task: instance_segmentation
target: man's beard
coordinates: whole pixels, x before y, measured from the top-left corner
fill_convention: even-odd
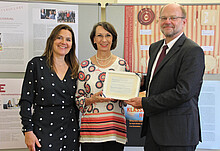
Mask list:
[[[170,33],[165,33],[162,29],[161,31],[164,35],[166,37],[172,37],[178,33],[177,31],[174,31]]]

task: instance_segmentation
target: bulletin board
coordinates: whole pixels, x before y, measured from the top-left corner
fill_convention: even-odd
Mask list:
[[[89,36],[92,29],[93,25],[100,21],[101,15],[101,5],[98,3],[89,4],[85,3],[77,3],[57,2],[35,1],[20,1],[0,0],[0,67],[0,72],[4,73],[20,73],[25,72],[26,65],[29,60],[35,56],[38,56],[43,54],[46,44],[46,40],[49,36],[52,30],[56,25],[64,23],[69,25],[73,30],[75,35],[76,47],[76,53],[80,62],[86,58],[90,57],[88,53],[84,53],[85,50],[93,52],[93,48],[90,41]],[[41,18],[41,11],[44,11],[47,17],[45,18]],[[49,14],[51,11],[55,18],[49,18]],[[61,20],[61,16],[64,16]],[[3,75],[7,77],[7,74]],[[67,15],[71,17],[67,17]]]
[[[131,70],[143,73],[147,73],[147,65],[149,56],[148,51],[150,44],[164,38],[162,33],[160,31],[159,22],[159,10],[164,5],[133,5],[115,6],[115,8],[110,8],[114,6],[114,5],[108,4],[106,11],[107,20],[114,23],[114,19],[111,17],[111,10],[117,10],[121,9],[123,16],[123,23],[124,27],[123,34],[123,42],[124,58],[128,63]],[[183,6],[187,12],[187,23],[184,32],[187,36],[198,44],[203,48],[205,54],[206,66],[205,74],[220,74],[220,42],[219,44],[220,36],[220,4],[201,4],[189,5],[183,4]]]
[[[184,32],[186,36],[194,41],[202,47],[205,55],[205,66],[206,66],[203,85],[200,95],[199,102],[203,142],[198,145],[198,149],[220,149],[219,141],[220,139],[220,120],[218,120],[220,103],[218,103],[220,99],[220,55],[220,3],[218,4],[206,3],[208,4],[182,4],[187,13],[187,23]],[[116,29],[119,34],[117,52],[116,54],[122,57],[127,61],[131,71],[147,74],[147,70],[149,55],[149,46],[153,43],[164,38],[164,37],[160,30],[159,23],[159,11],[164,4],[106,4],[106,21],[110,22]],[[128,141],[127,146],[143,146],[144,142],[144,138],[140,138],[140,134],[143,117],[143,110],[138,110],[130,106],[127,106],[125,115],[126,115],[128,131]]]

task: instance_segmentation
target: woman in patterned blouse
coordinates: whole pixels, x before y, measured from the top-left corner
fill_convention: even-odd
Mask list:
[[[22,120],[23,128],[22,130],[25,136],[25,142],[30,151],[65,151],[79,151],[78,134],[78,116],[79,111],[75,104],[76,79],[78,72],[78,61],[75,54],[75,40],[73,30],[68,25],[60,24],[54,28],[51,34],[47,40],[46,48],[44,54],[38,57],[35,57],[28,63],[23,83],[21,98],[19,104],[21,107],[20,115]]]
[[[82,113],[80,133],[80,137],[81,147],[82,151],[123,151],[124,145],[127,141],[126,130],[126,122],[124,114],[124,102],[119,100],[113,100],[115,99],[101,97],[102,93],[103,85],[105,80],[105,76],[107,71],[128,71],[128,66],[125,60],[116,56],[111,53],[111,50],[115,49],[117,42],[117,34],[114,28],[110,23],[106,22],[100,22],[95,25],[94,26],[90,36],[93,47],[97,50],[97,54],[88,59],[83,61],[80,66],[78,77],[76,97],[76,103],[78,107]]]

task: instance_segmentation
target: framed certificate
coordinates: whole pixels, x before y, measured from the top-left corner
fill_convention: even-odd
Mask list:
[[[127,100],[138,96],[140,87],[141,75],[137,73],[125,72],[108,71],[106,74],[103,91],[103,96],[108,98],[112,98],[122,100]]]

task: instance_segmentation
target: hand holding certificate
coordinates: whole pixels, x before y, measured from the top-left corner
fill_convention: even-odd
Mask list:
[[[110,71],[106,73],[106,75],[103,92],[103,96],[105,97],[117,99],[122,100],[127,100],[138,96],[140,87],[141,75],[137,73],[126,72],[122,72]]]
[[[104,98],[100,96],[104,94],[102,93],[104,92],[100,91],[94,94],[89,98],[84,98],[86,99],[85,103],[86,101],[85,105],[87,106],[90,105],[94,103],[98,103],[99,101],[99,103],[112,101],[115,99],[109,98]]]

